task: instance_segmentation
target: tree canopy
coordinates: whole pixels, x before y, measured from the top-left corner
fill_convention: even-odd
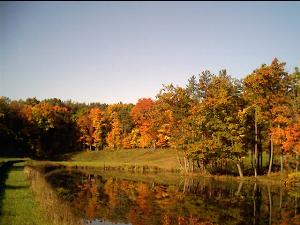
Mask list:
[[[171,84],[163,85],[155,99],[147,98],[142,98],[135,104],[109,104],[93,103],[89,104],[64,101],[56,98],[41,100],[34,98],[29,98],[25,100],[11,100],[5,96],[0,98],[0,155],[19,155],[40,158],[55,158],[72,151],[87,150],[149,148],[153,149],[171,147],[176,149],[183,154],[183,159],[179,161],[187,172],[193,171],[195,164],[205,170],[209,164],[223,165],[229,162],[235,162],[242,176],[242,170],[243,158],[250,153],[253,158],[253,165],[255,172],[262,173],[262,153],[270,154],[270,163],[269,170],[272,170],[272,158],[273,154],[283,157],[298,166],[299,162],[300,145],[300,73],[297,67],[293,73],[286,72],[284,63],[275,58],[270,65],[263,64],[248,75],[242,80],[238,80],[229,75],[226,70],[222,70],[216,75],[207,70],[189,78],[185,87],[175,86]]]

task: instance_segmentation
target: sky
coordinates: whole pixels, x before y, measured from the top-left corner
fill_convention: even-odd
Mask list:
[[[287,63],[286,70],[291,73],[296,66],[300,67],[300,2],[0,2],[0,95],[14,100],[35,97],[41,100],[47,98],[71,99],[78,102],[122,103],[136,103],[139,98],[149,97],[154,99],[164,83],[185,86],[189,77],[197,75],[204,70],[209,70],[216,74],[220,69],[226,69],[232,77],[242,79],[263,63],[270,64],[274,57]]]

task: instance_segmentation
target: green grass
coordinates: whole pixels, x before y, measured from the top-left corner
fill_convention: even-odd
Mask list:
[[[78,152],[74,154],[68,156],[69,160],[67,161],[54,161],[48,162],[49,164],[53,164],[62,165],[67,167],[96,168],[102,168],[114,170],[144,171],[162,171],[175,172],[182,171],[178,159],[176,150],[171,148],[164,149],[131,149],[127,150],[123,149],[117,150],[110,150],[108,149],[100,151],[88,151]],[[251,159],[250,155],[244,158],[243,163],[243,169],[244,175],[252,173]],[[234,162],[227,165],[228,169],[228,174],[238,174],[236,166]],[[268,155],[264,153],[263,158],[263,165],[266,169],[268,165]],[[34,165],[40,164],[45,165],[45,161],[41,163],[36,161],[31,163]],[[181,156],[183,152],[179,152]],[[181,161],[183,162],[182,156],[181,157]],[[276,160],[274,160],[275,165]]]
[[[30,163],[36,165],[44,165],[48,163],[51,164],[55,164],[73,167],[74,166],[80,167],[101,168],[123,170],[148,171],[156,171],[160,170],[169,171],[180,171],[180,166],[177,159],[176,151],[172,149],[158,149],[154,150],[146,149],[132,149],[130,150],[106,150],[97,152],[93,152],[87,151],[78,153],[73,155],[69,161],[60,161],[52,162],[54,161],[44,162],[34,161]]]
[[[179,172],[184,173],[179,164],[176,150],[169,148],[166,149],[134,149],[126,150],[122,149],[118,150],[111,150],[107,149],[102,151],[88,151],[78,152],[69,156],[69,161],[33,161],[29,162],[34,166],[39,166],[51,165],[62,166],[80,169],[90,169],[95,170],[116,171],[151,172],[160,172],[153,175],[156,177],[160,174],[171,172],[177,172],[177,177]],[[243,161],[243,165],[244,179],[252,180],[269,183],[276,183],[280,184],[284,182],[287,177],[287,173],[281,174],[277,172],[273,173],[269,176],[264,175],[254,178],[251,163],[251,155],[245,157]],[[229,179],[234,174],[238,177],[234,177],[239,179],[236,166],[234,162],[227,165],[228,174],[213,176],[214,173],[208,174],[204,174],[199,171],[197,168],[192,176],[218,177],[221,179]],[[268,165],[268,154],[264,153],[263,156],[263,162],[265,173]],[[279,160],[274,157],[274,167],[278,165]]]
[[[164,169],[179,169],[178,162],[176,158],[176,153],[174,149],[158,149],[154,150],[146,149],[131,149],[129,150],[107,150],[96,152],[82,152],[76,155],[71,158],[72,161],[85,162],[97,162],[104,165],[104,162],[106,166],[118,164],[146,166],[163,168]]]
[[[4,188],[4,192],[0,199],[1,209],[0,224],[3,225],[47,225],[50,223],[47,223],[41,214],[37,205],[34,200],[33,192],[30,188],[29,184],[24,173],[23,168],[24,163],[16,163],[8,173],[8,176],[5,182]]]

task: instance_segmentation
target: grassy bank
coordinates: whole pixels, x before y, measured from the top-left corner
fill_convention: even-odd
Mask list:
[[[148,171],[167,171],[171,172],[180,171],[180,167],[177,158],[176,151],[172,149],[159,149],[155,150],[143,149],[139,149],[135,150],[107,150],[96,152],[92,152],[88,151],[82,152],[75,154],[71,157],[69,161],[55,161],[57,162],[49,161],[42,161],[44,162],[36,161],[30,162],[34,165],[44,164],[51,164],[62,165],[67,167],[94,168],[109,170]]]
[[[119,150],[86,151],[79,152],[65,157],[70,160],[64,161],[50,161],[48,163],[62,165],[69,167],[78,167],[101,168],[119,170],[142,171],[159,171],[178,172],[182,170],[177,157],[178,153],[183,164],[182,152],[178,152],[170,147],[166,149],[133,149],[127,150],[123,149]],[[226,174],[230,175],[234,174],[238,175],[236,164],[232,161],[222,168],[224,171],[214,171],[213,174]],[[252,175],[253,171],[251,164],[251,157],[249,156],[244,158],[243,163],[243,172],[246,174]],[[268,155],[264,154],[263,161],[263,167],[265,171],[268,166]],[[278,168],[278,160],[274,157],[273,169]],[[213,166],[209,165],[210,168],[218,168]],[[43,161],[42,165],[48,162],[47,161]],[[33,164],[39,164],[36,160]],[[197,171],[197,167],[195,164],[195,168]]]
[[[39,171],[34,169],[30,167],[26,167],[25,170],[26,173],[31,185],[31,188],[35,196],[35,200],[39,206],[39,210],[40,209],[43,215],[47,220],[47,221],[51,221],[51,225],[79,225],[83,224],[80,218],[77,213],[73,211],[68,203],[63,201],[57,197],[57,193],[46,180],[44,174],[40,173]]]
[[[97,162],[99,166],[100,165],[110,166],[121,165],[129,166],[129,165],[149,167],[150,168],[160,168],[166,170],[179,170],[180,168],[177,158],[176,151],[173,149],[158,149],[154,150],[150,149],[131,149],[129,150],[107,150],[96,152],[83,152],[73,155],[70,161],[83,162],[93,163]]]
[[[58,165],[72,168],[85,169],[112,171],[154,172],[162,172],[165,174],[169,172],[180,172],[184,175],[179,164],[176,150],[169,148],[167,149],[158,149],[154,150],[150,149],[110,150],[105,150],[96,152],[94,151],[86,151],[77,153],[69,156],[69,161],[61,161],[57,162],[49,161],[32,161],[32,165],[41,165],[43,166],[47,164],[52,165]],[[280,174],[279,172],[275,173],[271,173],[271,176],[263,175],[256,178],[252,176],[251,160],[250,155],[244,159],[244,171],[248,170],[249,176],[244,176],[243,180],[246,180],[271,184],[275,183],[280,184],[285,183],[288,177],[288,173]],[[228,175],[214,176],[210,174],[200,174],[198,170],[195,174],[188,174],[191,176],[198,177],[215,177],[218,179],[224,179],[233,178],[232,173],[233,172],[237,173],[237,168],[233,162],[228,168],[229,172]],[[268,165],[268,155],[264,155],[263,159],[263,164],[266,168]],[[278,166],[275,158],[274,163],[274,168]],[[152,175],[158,177],[159,174],[157,173]],[[240,179],[237,175],[234,179]]]
[[[102,168],[123,170],[152,171],[159,171],[178,172],[182,170],[178,160],[178,153],[182,163],[183,163],[183,153],[174,149],[170,148],[164,149],[131,149],[127,150],[123,149],[117,150],[110,150],[108,149],[100,151],[84,151],[76,153],[72,155],[68,156],[69,160],[56,162],[65,166],[92,167]],[[243,161],[243,172],[246,174],[252,174],[253,170],[251,164],[251,159],[250,155],[245,157]],[[227,170],[229,175],[234,173],[238,175],[236,164],[233,162],[229,162],[223,169]],[[263,158],[263,166],[265,170],[268,165],[268,155],[264,153]],[[278,160],[274,156],[274,161],[273,168],[278,167]],[[222,171],[214,171],[213,174],[222,174]],[[197,171],[197,167],[195,164],[195,168]]]
[[[34,198],[33,192],[30,188],[29,183],[23,170],[24,166],[24,163],[16,163],[6,175],[6,179],[3,179],[1,185],[4,191],[2,192],[0,201],[1,207],[1,211],[0,224],[5,225],[47,225],[49,224],[42,215],[37,204],[35,203]]]
[[[70,160],[67,162],[71,164],[70,165],[75,163],[84,165],[109,166],[130,166],[128,165],[137,166],[143,166],[153,168],[160,168],[164,170],[171,171],[181,170],[181,168],[178,159],[178,154],[183,164],[182,157],[183,153],[174,149],[170,148],[164,149],[129,149],[111,150],[107,149],[102,151],[87,151],[79,152],[75,154],[71,155]],[[249,155],[243,159],[243,163],[244,169],[251,169],[251,156]],[[269,155],[265,153],[263,155],[263,168],[268,166]],[[279,161],[276,156],[274,156],[273,165],[274,169],[278,165]],[[237,171],[235,163],[232,163],[233,168],[229,168]]]
[[[50,165],[63,166],[73,168],[95,170],[115,171],[117,173],[121,171],[140,172],[161,172],[159,173],[154,173],[153,176],[158,177],[162,174],[166,174],[170,172],[177,172],[175,176],[186,176],[181,168],[179,164],[176,150],[169,148],[167,149],[143,149],[117,150],[89,151],[79,152],[69,156],[69,161],[33,161],[30,163],[34,166],[42,165],[40,166]],[[294,186],[295,183],[299,183],[298,179],[289,179],[287,171],[282,174],[279,172],[274,172],[269,176],[265,175],[255,178],[253,175],[253,170],[251,164],[251,157],[249,156],[243,159],[243,169],[245,173],[243,179],[245,181],[258,182],[266,184],[290,185]],[[213,177],[222,180],[231,178],[239,180],[237,169],[235,164],[232,162],[226,169],[228,170],[228,174],[222,175],[212,175],[208,173],[202,174],[198,170],[193,174],[189,174],[189,176],[198,177]],[[263,154],[263,163],[265,170],[268,166],[268,154]],[[278,168],[278,163],[279,161],[275,156],[273,168]],[[181,171],[181,175],[177,173]],[[232,176],[234,174],[237,176]],[[215,174],[219,173],[211,173]]]

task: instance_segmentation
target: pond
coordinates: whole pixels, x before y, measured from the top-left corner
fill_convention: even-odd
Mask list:
[[[77,170],[69,170],[57,168],[43,170],[43,176],[60,201],[66,203],[79,222],[88,225],[125,225],[129,224],[136,225],[179,225],[242,224],[260,225],[265,224],[300,224],[300,207],[299,190],[293,190],[287,189],[283,186],[265,185],[249,182],[240,182],[234,179],[222,181],[211,178],[199,178],[185,177],[178,174],[139,174],[120,172]]]

